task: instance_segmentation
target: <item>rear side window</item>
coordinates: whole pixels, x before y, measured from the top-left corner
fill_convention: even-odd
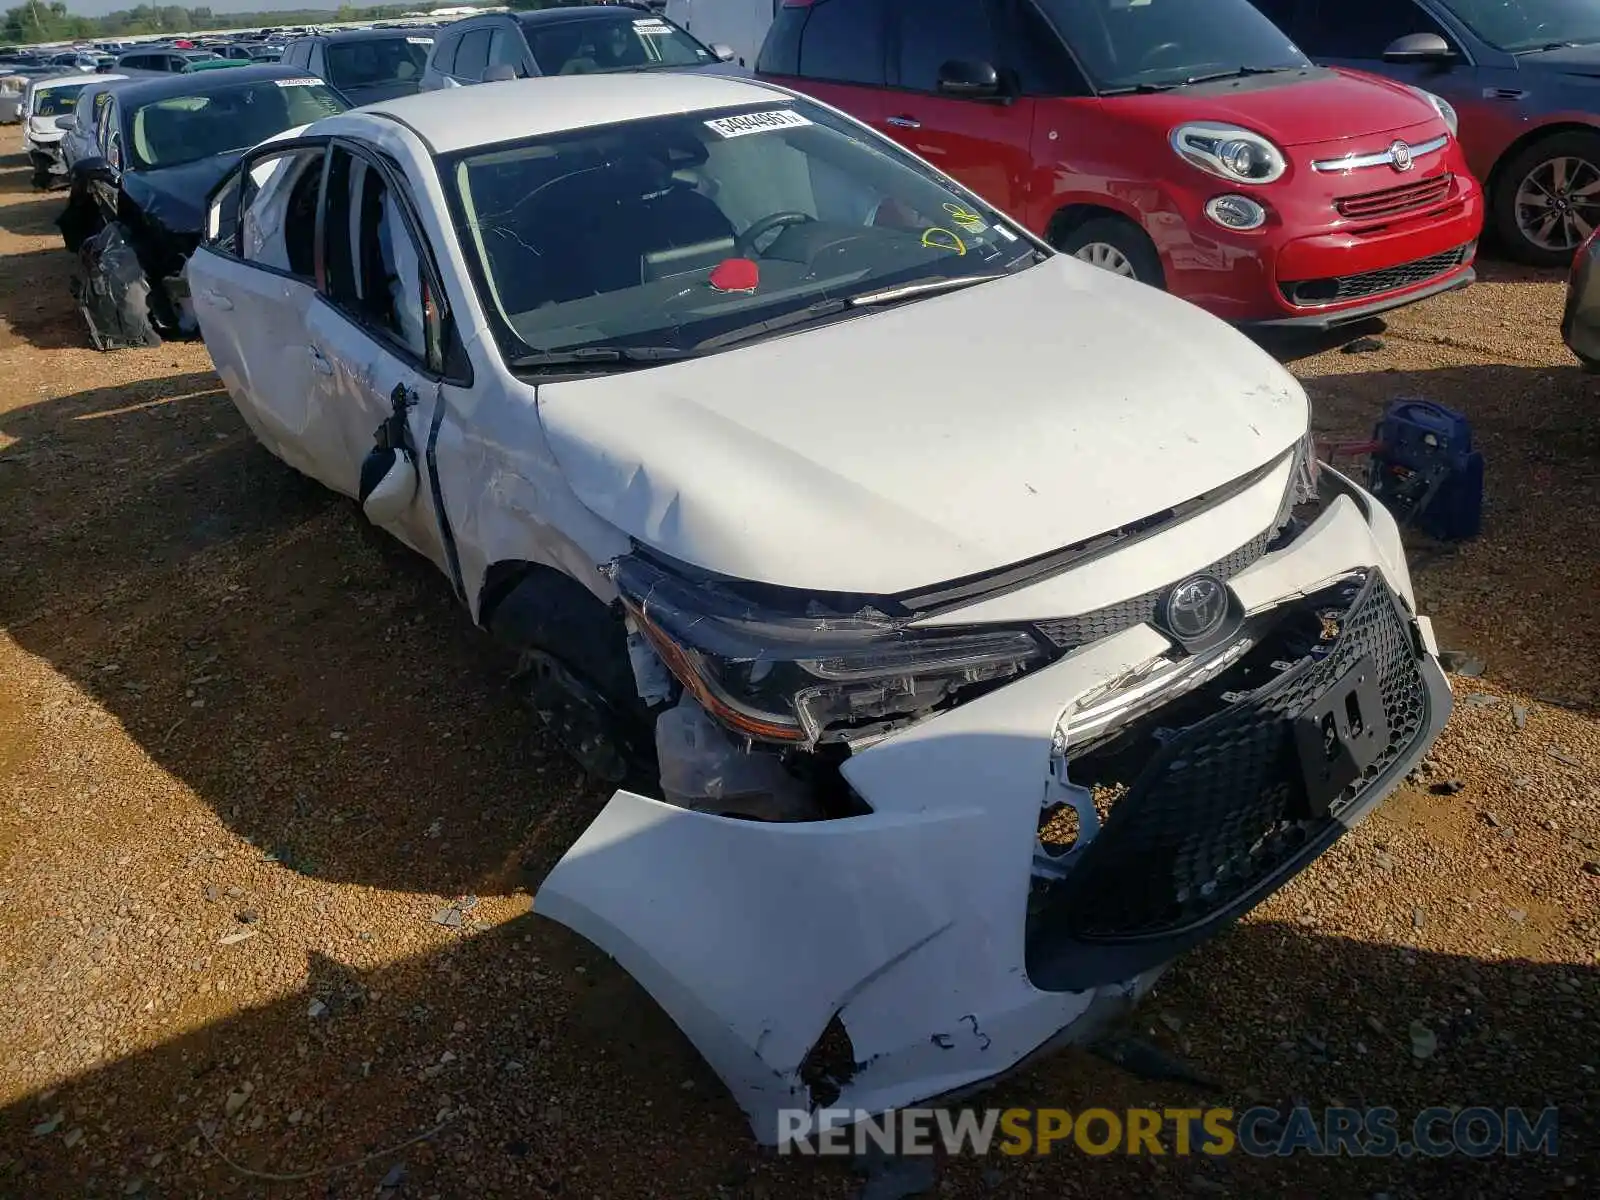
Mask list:
[[[816,0],[814,3],[780,7],[758,59],[757,68],[762,73],[794,76],[824,81],[880,86],[884,84],[885,20],[882,0]]]
[[[436,40],[430,64],[436,71],[447,74],[454,74],[454,63],[458,47],[459,39],[453,35],[442,35]]]
[[[936,91],[940,69],[947,61],[960,60],[996,63],[997,57],[994,37],[981,0],[950,0],[937,4],[918,3],[914,0],[894,0],[899,51],[897,84],[903,88],[928,92]]]
[[[525,75],[524,58],[524,44],[514,28],[502,25],[493,31],[488,66],[500,65],[512,67],[518,76]]]
[[[475,28],[463,34],[457,53],[452,73],[462,78],[476,80],[482,78],[487,65],[492,28]]]

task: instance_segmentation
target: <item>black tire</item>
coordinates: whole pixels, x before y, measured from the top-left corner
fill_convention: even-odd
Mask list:
[[[548,568],[538,568],[494,607],[486,623],[493,637],[519,654],[513,685],[564,749],[590,776],[605,784],[653,794],[659,789],[659,770],[655,754],[654,715],[641,700],[627,650],[624,620],[575,580]]]
[[[1518,151],[1499,166],[1490,200],[1490,223],[1503,251],[1519,262],[1540,267],[1569,267],[1582,236],[1577,234],[1575,244],[1569,247],[1541,246],[1524,233],[1519,222],[1516,199],[1523,182],[1553,160],[1563,158],[1581,159],[1596,172],[1589,182],[1600,179],[1600,134],[1577,130],[1569,130],[1538,139]],[[1600,195],[1586,215],[1589,225],[1600,224]]]
[[[1091,261],[1085,252],[1095,246],[1110,246],[1125,259],[1138,281],[1159,288],[1165,288],[1164,273],[1156,249],[1146,234],[1130,221],[1116,216],[1095,217],[1078,225],[1054,240],[1055,247],[1062,252]]]

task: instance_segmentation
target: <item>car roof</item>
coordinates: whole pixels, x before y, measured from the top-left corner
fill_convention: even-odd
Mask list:
[[[28,89],[36,94],[39,90],[49,90],[60,86],[92,83],[100,77],[95,74],[84,74],[74,72],[54,75],[35,77],[29,81]]]
[[[121,92],[128,106],[143,104],[175,96],[208,94],[255,82],[277,79],[310,78],[303,68],[288,67],[281,64],[252,64],[227,70],[190,73],[160,73],[157,77],[140,81]]]
[[[337,31],[329,34],[309,35],[325,42],[335,44],[373,40],[392,40],[409,36],[422,36],[421,32],[415,28],[389,28],[383,29],[370,28],[366,29]]]
[[[406,124],[438,153],[646,118],[751,104],[788,101],[790,94],[754,81],[692,72],[618,73],[527,78],[425,92],[372,104],[349,115],[378,114]]]
[[[620,5],[567,4],[548,8],[512,13],[516,19],[525,24],[550,24],[605,17],[623,17],[642,20],[652,18],[661,19],[657,14],[633,7]]]

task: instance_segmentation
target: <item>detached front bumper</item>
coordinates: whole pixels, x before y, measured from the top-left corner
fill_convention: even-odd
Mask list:
[[[576,930],[615,958],[651,993],[723,1078],[764,1144],[783,1138],[781,1111],[833,1106],[876,1112],[966,1090],[1015,1067],[1039,1049],[1093,1035],[1108,1014],[1135,1002],[1173,957],[1208,937],[1291,878],[1376,805],[1426,752],[1450,713],[1450,697],[1427,623],[1409,612],[1410,589],[1392,520],[1358,488],[1339,478],[1342,492],[1288,546],[1256,559],[1227,582],[1247,621],[1267,622],[1352,577],[1365,579],[1324,651],[1282,668],[1270,684],[1228,699],[1202,721],[1181,721],[1100,826],[1040,885],[1041,816],[1071,770],[1075,715],[1170,661],[1171,643],[1148,623],[1122,629],[1016,681],[855,753],[841,772],[873,811],[844,819],[788,824],[735,820],[692,811],[620,791],[541,886],[534,909]],[[1370,737],[1353,776],[1317,797],[1304,777],[1294,719],[1327,711],[1336,724],[1348,695],[1358,695]],[[1178,712],[1177,685],[1139,719]],[[836,1056],[839,1025],[849,1050],[824,1071],[823,1046]],[[1224,685],[1233,666],[1219,666],[1211,678]]]

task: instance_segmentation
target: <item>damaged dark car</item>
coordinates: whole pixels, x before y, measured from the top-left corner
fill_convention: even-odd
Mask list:
[[[73,164],[68,205],[57,222],[68,249],[79,257],[72,288],[97,349],[158,345],[164,339],[191,336],[197,331],[183,270],[201,235],[204,197],[253,145],[295,132],[314,121],[349,109],[348,101],[325,81],[279,65],[260,65],[223,72],[170,76],[117,89],[99,124],[94,154]]]

